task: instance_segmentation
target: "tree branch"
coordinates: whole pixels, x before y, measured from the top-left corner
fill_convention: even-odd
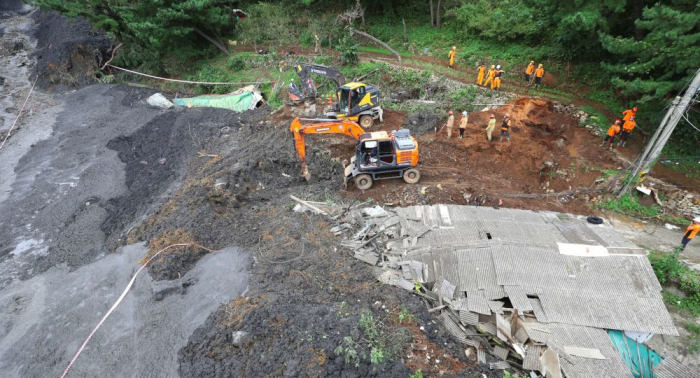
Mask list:
[[[351,33],[355,33],[359,35],[369,39],[378,44],[382,46],[388,50],[392,53],[397,57],[398,61],[402,61],[400,54],[395,50],[385,43],[375,37],[372,36],[366,33],[353,28],[349,26]]]

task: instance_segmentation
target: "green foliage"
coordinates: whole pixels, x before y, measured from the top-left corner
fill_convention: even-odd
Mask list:
[[[241,71],[246,69],[247,68],[247,64],[246,59],[244,56],[240,55],[234,55],[230,57],[229,57],[226,62],[226,68],[232,71]]]
[[[167,2],[160,0],[143,0],[136,2],[113,0],[36,0],[33,4],[45,9],[56,10],[69,17],[78,16],[86,17],[97,29],[105,30],[119,42],[124,44],[124,48],[117,57],[117,62],[130,66],[144,66],[155,72],[165,70],[161,65],[168,56],[175,56],[183,60],[193,57],[208,56],[211,52],[209,47],[214,41],[223,47],[220,37],[233,30],[233,21],[230,16],[230,0],[171,0]]]
[[[695,316],[700,316],[700,274],[687,267],[679,262],[679,257],[681,249],[678,246],[673,253],[666,254],[653,251],[649,256],[649,260],[660,283],[676,283],[686,296],[683,298],[667,292],[662,293],[666,302],[682,309],[689,311]]]
[[[628,215],[638,217],[649,217],[656,216],[661,214],[661,210],[655,205],[648,207],[640,204],[635,196],[627,194],[620,198],[616,198],[603,202],[598,205],[599,208],[609,210]]]
[[[489,39],[494,39],[499,41],[514,40],[521,38],[530,38],[541,32],[540,28],[544,26],[536,22],[539,11],[528,6],[525,2],[516,0],[478,0],[471,2],[467,2],[450,13],[462,27],[458,29],[465,38],[475,35]]]
[[[345,363],[355,365],[353,366],[358,367],[361,360],[361,356],[364,354],[362,351],[362,355],[358,351],[358,349],[361,350],[361,346],[354,342],[352,338],[348,336],[345,336],[338,347],[334,351],[335,354],[339,356],[343,356]]]
[[[423,378],[423,375],[421,370],[419,369],[414,372],[414,373],[409,376],[409,378]]]
[[[406,343],[410,341],[410,333],[401,327],[389,327],[380,319],[376,318],[372,312],[366,311],[360,315],[359,326],[363,333],[362,343],[355,342],[352,338],[346,337],[342,340],[340,345],[335,349],[335,353],[340,356],[344,356],[345,363],[359,365],[360,361],[368,361],[373,364],[379,364],[388,359],[394,359],[399,357],[403,353]]]
[[[359,46],[353,38],[346,35],[338,41],[338,45],[336,46],[336,50],[338,50],[341,56],[341,60],[343,65],[356,65],[359,59],[358,50],[358,46]]]
[[[297,41],[296,34],[297,30],[295,27],[295,14],[284,4],[264,2],[260,2],[248,5],[245,10],[248,15],[247,19],[237,24],[237,30],[239,38],[245,43],[254,44],[273,43],[279,46],[284,43],[292,43]]]
[[[688,322],[685,325],[686,330],[688,330],[690,334],[690,341],[688,350],[692,355],[700,351],[700,325]]]
[[[635,22],[635,26],[645,33],[643,40],[637,40],[632,36],[614,36],[601,33],[600,37],[603,47],[609,52],[620,57],[611,62],[604,63],[603,67],[614,75],[612,83],[628,96],[641,97],[638,102],[643,103],[654,100],[663,101],[669,93],[677,93],[693,75],[697,69],[697,63],[700,59],[700,8],[697,4],[693,7],[656,4],[653,8],[644,8],[643,17]]]
[[[405,320],[408,324],[417,322],[417,318],[406,309],[402,307],[397,316],[399,323],[403,324]]]

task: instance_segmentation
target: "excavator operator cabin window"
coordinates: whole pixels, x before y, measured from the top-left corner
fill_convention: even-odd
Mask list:
[[[394,147],[392,141],[380,141],[379,144],[379,157],[381,162],[390,164],[394,163]]]

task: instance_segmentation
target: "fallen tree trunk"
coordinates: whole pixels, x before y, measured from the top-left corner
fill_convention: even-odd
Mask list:
[[[402,61],[400,54],[392,48],[387,44],[378,39],[377,38],[366,33],[358,30],[351,27],[350,29],[351,33],[355,33],[359,35],[369,39],[378,44],[382,46],[391,52],[396,56],[399,61]]]
[[[201,36],[217,47],[219,49],[228,56],[230,53],[225,46],[217,41],[216,40],[197,28],[193,28],[194,31]]]

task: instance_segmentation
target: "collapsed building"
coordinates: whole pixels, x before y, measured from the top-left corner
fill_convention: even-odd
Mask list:
[[[641,344],[655,335],[679,335],[660,295],[662,289],[646,256],[648,252],[628,241],[607,224],[592,224],[584,217],[548,212],[451,205],[437,205],[387,209],[379,207],[350,210],[337,217],[339,224],[333,232],[345,235],[341,244],[353,251],[356,258],[379,267],[378,280],[410,291],[424,298],[430,312],[435,314],[454,337],[466,346],[465,354],[495,369],[515,368],[539,373],[547,377],[670,377],[693,376],[687,368],[670,359],[663,359]],[[613,332],[622,333],[622,342],[612,343]],[[646,350],[644,358],[638,350]]]

